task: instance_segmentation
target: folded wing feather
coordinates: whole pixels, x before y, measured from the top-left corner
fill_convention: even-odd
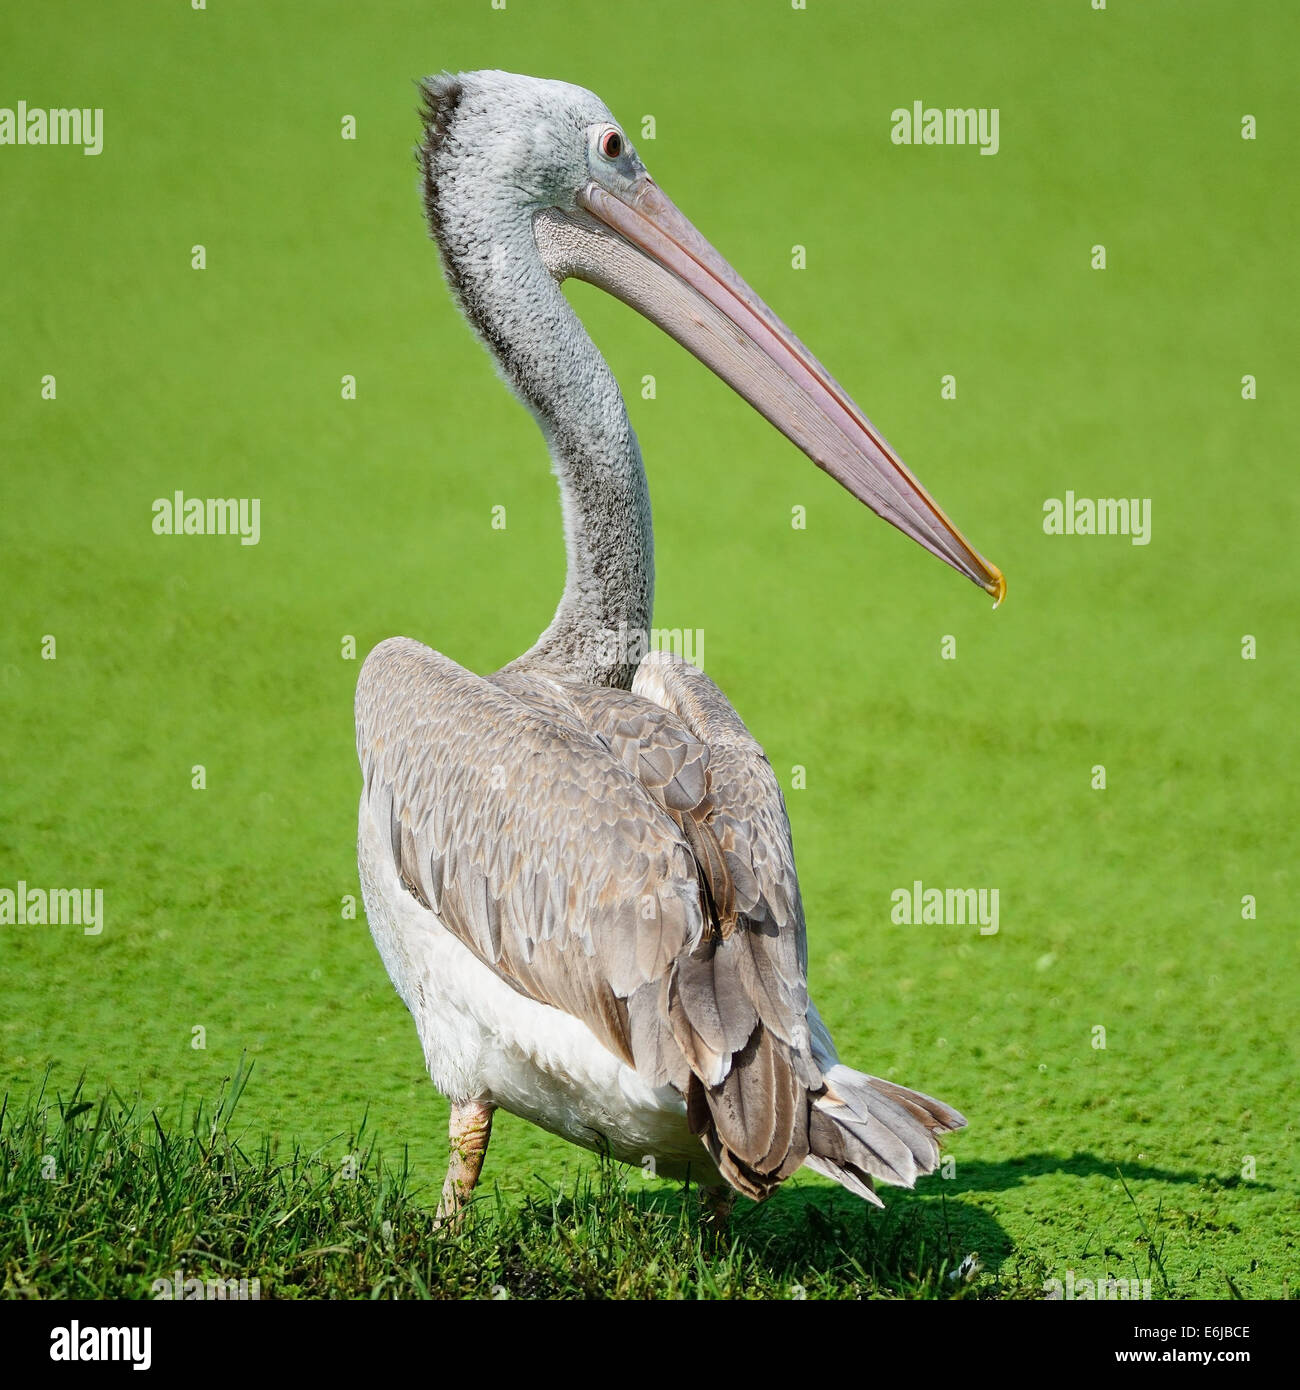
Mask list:
[[[389,823],[395,867],[410,892],[488,966],[519,992],[581,1018],[604,1045],[657,1085],[672,1084],[685,1095],[694,1126],[729,1180],[753,1196],[764,1196],[807,1157],[810,1096],[823,1086],[808,1044],[803,918],[779,788],[758,746],[712,682],[686,663],[671,668],[650,657],[634,691],[592,689],[514,666],[487,680],[410,639],[391,639],[372,651],[356,692],[358,749],[373,814]]]

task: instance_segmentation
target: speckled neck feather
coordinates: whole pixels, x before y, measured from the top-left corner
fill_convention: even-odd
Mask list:
[[[613,375],[544,264],[532,231],[533,209],[458,142],[458,114],[468,94],[459,79],[445,75],[423,84],[425,135],[419,154],[429,228],[440,250],[446,281],[510,387],[534,414],[545,437],[560,486],[567,555],[566,585],[554,619],[532,648],[513,663],[596,685],[630,688],[652,611],[654,574],[652,525],[648,489],[638,443]]]

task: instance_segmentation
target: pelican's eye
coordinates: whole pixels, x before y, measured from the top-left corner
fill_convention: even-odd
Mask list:
[[[600,138],[599,147],[601,154],[612,161],[618,159],[623,152],[624,146],[623,138],[618,130],[612,128],[605,131]]]

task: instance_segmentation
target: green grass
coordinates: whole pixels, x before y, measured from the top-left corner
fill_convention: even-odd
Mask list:
[[[950,1099],[972,1122],[949,1146],[956,1169],[872,1215],[811,1178],[744,1214],[739,1268],[706,1251],[734,1290],[915,1293],[938,1288],[944,1263],[978,1250],[991,1293],[1033,1290],[1047,1277],[1143,1276],[1174,1297],[1280,1297],[1292,1288],[1300,1244],[1297,1061],[1296,487],[1296,53],[1300,12],[1292,3],[900,5],[665,4],[612,19],[608,3],[412,3],[386,6],[44,4],[0,16],[0,102],[104,107],[105,152],[0,147],[0,608],[0,884],[104,888],[105,931],[0,926],[0,1087],[10,1096],[5,1139],[29,1166],[40,1124],[72,1148],[54,1186],[6,1175],[39,1246],[5,1226],[7,1288],[134,1290],[193,1236],[158,1188],[156,1112],[223,1259],[237,1252],[274,1292],[464,1291],[474,1261],[428,1233],[444,1156],[446,1108],[427,1082],[413,1029],[348,898],[355,895],[352,689],[365,651],[395,632],[418,637],[480,671],[524,650],[549,619],[563,579],[558,509],[536,426],[506,396],[442,287],[414,188],[415,78],[440,67],[502,66],[590,85],[633,130],[652,112],[658,137],[638,146],[668,193],[850,390],[1011,587],[1002,609],[872,518],[656,330],[586,286],[571,293],[626,389],[656,502],[659,626],[704,629],[704,661],[765,746],[787,791],[808,918],[813,991],[847,1061]],[[708,1284],[677,1190],[632,1176],[626,1202],[585,1156],[506,1115],[495,1126],[483,1219],[555,1291],[628,1292],[570,1279],[565,1229],[622,1245],[686,1294]],[[244,1052],[258,1063],[240,1109],[248,1185],[222,1197],[181,1102],[215,1095]],[[176,491],[262,498],[261,544],[153,536],[150,503]],[[1001,108],[1001,152],[891,146],[889,111],[915,101]],[[1152,498],[1152,544],[1043,535],[1042,503],[1064,494]],[[1001,931],[893,925],[889,894],[914,881],[1000,889]],[[89,1185],[101,1102],[140,1125],[130,1193]],[[366,1150],[407,1159],[345,1192],[331,1182],[364,1114]],[[93,1103],[67,1127],[27,1110],[39,1093],[73,1095]],[[294,1263],[304,1250],[360,1241],[364,1254]],[[91,1230],[85,1285],[70,1251]],[[374,1242],[386,1218],[410,1243]]]
[[[560,1185],[534,1180],[521,1202],[481,1192],[459,1229],[435,1228],[405,1163],[385,1164],[364,1122],[343,1139],[354,1162],[347,1166],[296,1146],[285,1154],[264,1137],[250,1145],[233,1120],[248,1074],[240,1071],[211,1106],[179,1104],[171,1124],[114,1094],[88,1100],[78,1084],[67,1098],[34,1095],[21,1112],[0,1116],[0,1292],[11,1297],[143,1298],[155,1296],[154,1281],[257,1279],[260,1298],[934,1298],[978,1296],[930,1218],[916,1210],[871,1223],[860,1204],[838,1203],[825,1191],[801,1204],[797,1218],[774,1231],[740,1212],[725,1236],[699,1226],[690,1193],[638,1192],[628,1171],[605,1162]]]
[[[429,1211],[435,1196],[414,1181],[406,1151],[396,1163],[382,1155],[366,1119],[337,1139],[342,1158],[250,1133],[234,1118],[253,1069],[243,1061],[212,1101],[180,1099],[167,1115],[143,1111],[138,1097],[87,1096],[80,1080],[65,1098],[44,1084],[16,1109],[7,1096],[0,1112],[0,1294],[8,1298],[156,1298],[156,1281],[222,1283],[257,1280],[246,1292],[257,1298],[838,1299],[1041,1299],[1047,1268],[1023,1253],[989,1270],[976,1251],[962,1251],[949,1203],[902,1198],[880,1214],[826,1186],[793,1183],[762,1209],[742,1202],[723,1231],[700,1225],[695,1191],[642,1182],[639,1171],[602,1161],[554,1183],[537,1175],[512,1199],[497,1185],[479,1191],[459,1227],[437,1226]],[[1154,1298],[1179,1298],[1163,1258],[1170,1231],[1159,1202],[1149,1214],[1117,1172],[1128,1205],[1118,1213],[1133,1239],[1105,1249],[1110,1277],[1149,1282]],[[1221,1272],[1220,1297],[1243,1297],[1232,1277]]]

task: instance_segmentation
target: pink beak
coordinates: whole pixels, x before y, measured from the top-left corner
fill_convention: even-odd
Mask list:
[[[539,236],[545,256],[548,242],[562,247],[552,271],[593,282],[646,316],[694,354],[815,462],[874,512],[1001,601],[1006,581],[968,542],[849,395],[669,200],[644,172],[624,197],[591,182],[579,195],[576,215],[547,210],[551,236]]]

